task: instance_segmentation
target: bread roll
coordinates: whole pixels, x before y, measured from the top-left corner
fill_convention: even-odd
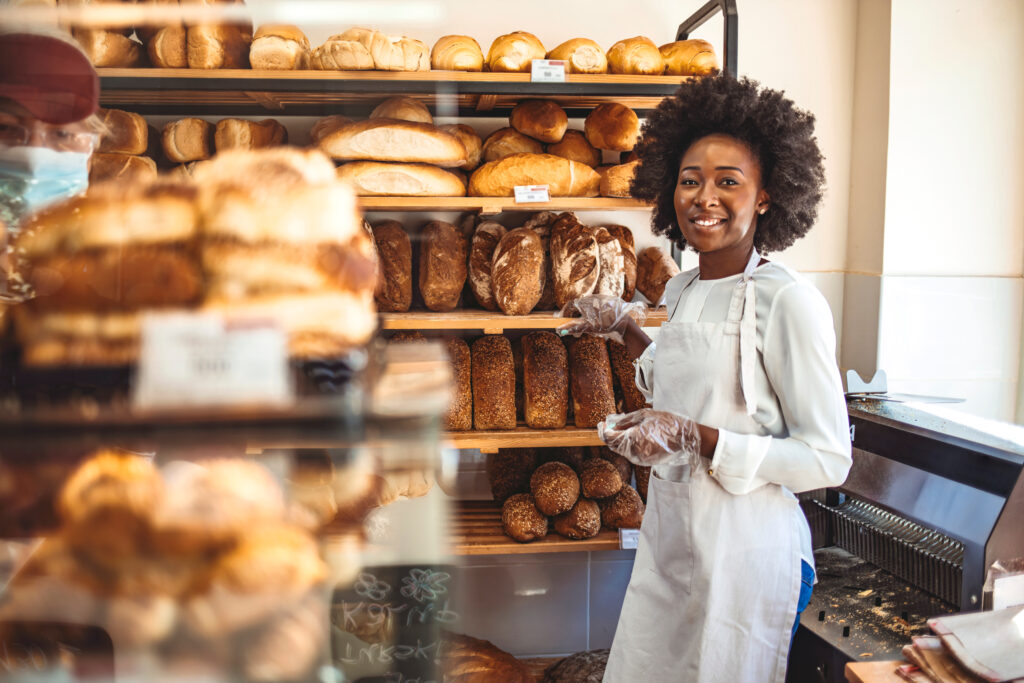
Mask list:
[[[395,71],[430,71],[429,47],[421,41],[403,36],[389,36],[375,31],[370,48],[370,52],[374,62],[374,68],[378,70]]]
[[[624,404],[621,412],[633,412],[646,406],[647,401],[636,385],[635,378],[635,368],[629,354],[624,345],[614,341],[608,341],[608,350],[613,372],[617,385],[620,389]]]
[[[552,263],[552,272],[557,308],[562,309],[571,301],[594,292],[600,275],[600,249],[593,229],[578,222],[572,214],[563,214],[556,222],[552,229],[550,248]]]
[[[569,511],[555,517],[553,523],[555,531],[561,535],[571,539],[580,540],[594,537],[600,532],[601,524],[601,513],[599,505],[594,501],[581,496]]]
[[[665,62],[659,49],[649,38],[639,36],[617,42],[610,48],[607,55],[610,72],[616,74],[661,75],[665,70]]]
[[[386,99],[376,106],[369,116],[370,119],[379,118],[417,122],[433,125],[433,118],[424,103],[411,97],[399,96]]]
[[[580,491],[579,477],[569,466],[559,462],[549,462],[539,466],[534,472],[530,481],[531,493],[538,510],[545,515],[552,516],[568,512],[575,504],[579,497]]]
[[[569,344],[571,392],[574,410],[575,425],[580,428],[594,428],[610,414],[615,413],[615,406],[611,367],[604,339],[590,335],[584,335]]]
[[[485,163],[498,160],[514,154],[529,153],[539,154],[543,152],[543,146],[537,141],[510,127],[497,129],[487,137],[482,146],[482,158]]]
[[[538,510],[532,496],[523,492],[510,496],[504,503],[502,509],[502,524],[504,532],[513,539],[520,542],[529,542],[546,537],[548,528],[548,518]]]
[[[524,416],[526,424],[531,428],[548,429],[562,428],[566,426],[569,391],[568,354],[562,341],[555,333],[544,331],[535,331],[522,338],[524,401]]]
[[[499,335],[487,335],[476,340],[472,346],[472,379],[474,414],[474,427],[479,430],[507,430],[514,429],[516,425],[515,392],[515,375],[511,344],[506,337]]]
[[[594,170],[583,164],[549,154],[514,154],[499,160],[486,163],[474,172],[470,178],[469,195],[474,196],[488,196],[509,197],[514,196],[514,186],[547,184],[550,197],[593,197],[597,195],[600,177]]]
[[[468,267],[470,287],[479,305],[487,310],[496,311],[498,307],[492,285],[492,267],[494,259],[494,253],[501,239],[506,233],[505,227],[498,223],[491,221],[484,221],[477,226],[471,240],[471,244]]]
[[[474,71],[478,72],[483,70],[484,57],[481,49],[476,40],[469,36],[457,35],[448,35],[442,37],[436,42],[431,51],[431,68],[435,70]]]
[[[379,258],[380,270],[378,284],[375,294],[375,299],[379,310],[385,312],[404,312],[409,310],[412,300],[412,253],[411,242],[407,233],[400,223],[389,220],[377,224],[372,230]]]
[[[619,242],[623,256],[624,266],[624,289],[622,297],[625,301],[632,301],[634,296],[637,272],[637,259],[634,247],[634,241],[632,233],[627,227],[619,225],[609,225],[604,226]]]
[[[621,246],[616,238],[607,229],[599,227],[594,230],[595,238],[598,244],[600,269],[597,283],[594,292],[596,294],[621,297],[624,291],[625,269]]]
[[[464,124],[449,124],[438,127],[441,130],[451,134],[458,138],[463,144],[466,149],[466,163],[459,167],[461,170],[471,171],[478,167],[481,161],[482,155],[482,140],[473,128]]]
[[[529,493],[530,487],[530,479],[538,464],[537,452],[532,448],[517,448],[515,449],[499,449],[498,454],[488,454],[486,464],[486,469],[493,498],[501,504],[516,493]]]
[[[527,32],[521,31],[516,31],[512,33],[500,36],[494,40],[488,52],[486,63],[489,71],[496,72],[531,72],[533,59],[545,59],[545,50],[543,45],[537,37]]]
[[[170,122],[163,127],[162,140],[164,153],[167,159],[175,163],[181,163],[209,159],[211,155],[211,142],[213,126],[208,122],[197,118],[187,118]]]
[[[534,231],[524,228],[519,228],[507,232],[501,239],[494,252],[491,276],[493,294],[499,308],[507,315],[526,315],[533,309],[540,297],[544,281],[542,244],[540,239]]]
[[[636,490],[631,485],[624,485],[619,493],[613,497],[601,502],[603,525],[611,529],[630,528],[640,528],[645,510],[645,506]]]
[[[584,38],[574,38],[562,43],[547,54],[547,59],[566,61],[566,73],[606,73],[608,69],[608,62],[605,52],[595,41]]]
[[[660,46],[659,50],[666,63],[666,74],[686,76],[707,76],[716,74],[719,70],[718,60],[711,43],[700,39],[688,39],[690,40],[676,41]]]
[[[557,143],[562,139],[568,126],[568,118],[565,111],[556,103],[550,100],[538,99],[525,99],[516,104],[510,115],[510,124],[514,129],[523,134],[545,143]]]
[[[158,172],[154,160],[144,156],[115,153],[101,153],[97,152],[90,157],[89,164],[89,185],[110,180],[117,180],[127,182],[148,182],[156,179]]]
[[[466,192],[465,182],[456,174],[428,164],[411,164],[358,161],[345,164],[338,168],[338,178],[350,184],[359,196],[464,196]]]
[[[593,168],[599,165],[601,161],[601,152],[588,142],[583,132],[574,130],[567,130],[560,142],[546,146],[546,152],[587,165]]]
[[[426,163],[446,167],[462,166],[466,160],[466,150],[458,138],[429,124],[380,118],[343,124],[321,134],[316,145],[334,159],[342,161],[365,160],[413,163]]]
[[[97,114],[105,129],[100,138],[97,152],[106,153],[131,154],[139,155],[147,152],[148,142],[148,133],[147,124],[144,118],[136,113],[113,109],[98,109]]]
[[[596,148],[617,151],[625,151],[633,149],[637,141],[640,130],[639,119],[633,110],[618,103],[604,103],[595,108],[586,118],[584,128],[587,140]]]
[[[636,479],[636,486],[638,493],[645,504],[647,503],[649,481],[651,474],[651,467],[638,466],[634,465],[634,475]]]
[[[330,36],[324,43],[316,48],[310,53],[309,62],[310,68],[320,70],[374,70],[374,62],[368,43],[357,39],[351,29],[345,33]]]
[[[267,119],[258,122],[230,118],[220,120],[216,125],[214,135],[215,149],[219,153],[229,149],[255,149],[282,145],[287,142],[287,131],[277,120]]]
[[[161,28],[154,33],[146,42],[146,52],[152,66],[158,68],[188,68],[187,37],[187,29],[183,26],[170,26]]]
[[[631,197],[630,187],[640,161],[633,161],[628,163],[613,166],[600,176],[600,194],[604,197]]]
[[[612,464],[618,472],[623,483],[628,484],[632,479],[632,475],[633,465],[629,460],[616,453],[606,446],[592,446],[587,448],[587,460],[592,459],[600,459],[608,462]]]
[[[636,287],[654,306],[665,304],[663,300],[665,286],[669,280],[680,272],[677,264],[663,251],[657,247],[649,247],[637,254],[637,282]]]
[[[582,495],[587,498],[596,499],[606,498],[617,494],[621,489],[624,483],[618,469],[609,461],[599,458],[592,458],[584,461],[580,475]]]
[[[460,338],[450,337],[444,340],[452,370],[454,388],[453,395],[443,421],[444,429],[452,431],[467,431],[472,429],[473,425],[472,417],[473,401],[471,382],[471,356],[469,348],[466,342]]]
[[[264,25],[257,30],[250,48],[249,58],[252,69],[260,70],[297,70],[307,68],[310,50],[310,44],[307,37],[298,27],[291,25]]]
[[[98,29],[74,29],[73,34],[87,56],[95,67],[106,67],[123,68],[138,67],[143,65],[145,52],[141,43],[115,32]]]
[[[190,68],[201,69],[249,68],[249,52],[252,39],[251,28],[239,25],[201,25],[189,27],[187,31],[187,48],[188,64]]]
[[[451,311],[458,305],[459,298],[466,281],[466,269],[468,246],[465,238],[459,229],[452,224],[441,221],[432,221],[421,229],[419,244],[419,288],[427,309],[434,311]]]

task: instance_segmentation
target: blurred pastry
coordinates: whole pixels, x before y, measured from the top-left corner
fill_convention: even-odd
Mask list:
[[[155,594],[156,595],[116,596],[108,600],[106,608],[105,629],[117,649],[135,649],[158,642],[169,636],[176,626],[178,610],[176,602],[171,596]]]
[[[489,49],[486,61],[488,70],[494,72],[530,72],[532,68],[532,60],[545,58],[545,50],[543,45],[537,37],[530,33],[522,31],[516,31],[509,34],[501,35],[494,40]]]
[[[148,157],[129,154],[111,153],[97,153],[92,154],[89,160],[89,184],[93,185],[109,181],[116,181],[124,183],[143,183],[157,179],[158,173],[155,161]]]
[[[154,509],[165,500],[165,488],[159,472],[148,458],[114,450],[102,450],[91,456],[70,476],[60,492],[57,503],[59,513],[65,524],[73,524],[87,519],[102,509],[119,509],[128,511],[141,519],[150,520]]]
[[[484,59],[482,51],[476,40],[469,36],[455,35],[442,36],[431,49],[431,68],[435,70],[476,71],[482,71]]]
[[[257,633],[246,645],[242,657],[246,680],[262,682],[309,680],[318,655],[326,651],[328,625],[323,601],[308,599],[279,616]]]
[[[606,73],[608,69],[608,62],[605,52],[595,41],[584,38],[574,38],[562,43],[547,53],[547,59],[556,60],[562,60],[566,62],[566,73]]]

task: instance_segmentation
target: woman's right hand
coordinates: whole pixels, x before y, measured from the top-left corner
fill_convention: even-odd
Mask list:
[[[598,425],[598,436],[612,450],[640,466],[698,464],[701,453],[701,443],[700,426],[690,418],[666,411],[644,408],[627,414],[610,415]]]
[[[646,305],[641,302],[627,302],[618,297],[607,295],[587,295],[569,302],[559,314],[564,317],[573,317],[577,312],[580,316],[557,328],[558,334],[577,336],[589,334],[610,339],[621,344],[625,342],[625,336],[631,320],[641,327],[646,319]]]

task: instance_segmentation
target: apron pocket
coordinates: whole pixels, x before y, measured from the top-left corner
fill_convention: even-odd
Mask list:
[[[690,502],[690,480],[678,483],[665,480],[651,473],[648,505],[643,526],[644,540],[650,549],[653,565],[650,570],[670,583],[679,586],[689,595],[694,568],[693,543]]]

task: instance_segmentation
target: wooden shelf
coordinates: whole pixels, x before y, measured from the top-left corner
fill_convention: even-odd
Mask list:
[[[445,432],[442,439],[452,444],[457,449],[478,449],[486,453],[496,452],[500,448],[591,446],[602,446],[596,429],[585,429],[573,427],[558,429],[534,429],[525,426],[510,430],[478,431],[477,430]]]
[[[552,528],[544,539],[528,543],[520,543],[504,534],[501,521],[501,507],[494,501],[458,501],[454,506],[451,524],[451,538],[454,555],[526,554],[615,550],[619,549],[618,531],[603,529],[595,538],[583,540],[572,540],[555,533]]]
[[[511,197],[360,197],[358,201],[362,211],[475,211],[485,214],[493,214],[509,211],[650,211],[652,206],[641,201],[628,198],[600,198],[556,197],[547,202],[518,203]]]
[[[445,313],[426,311],[415,311],[404,313],[380,313],[381,328],[387,330],[480,330],[486,333],[499,334],[506,330],[531,330],[554,329],[570,321],[570,318],[555,317],[554,312],[535,312],[522,316],[509,316],[482,310],[457,310]],[[645,327],[658,327],[668,320],[665,307],[649,310]]]

